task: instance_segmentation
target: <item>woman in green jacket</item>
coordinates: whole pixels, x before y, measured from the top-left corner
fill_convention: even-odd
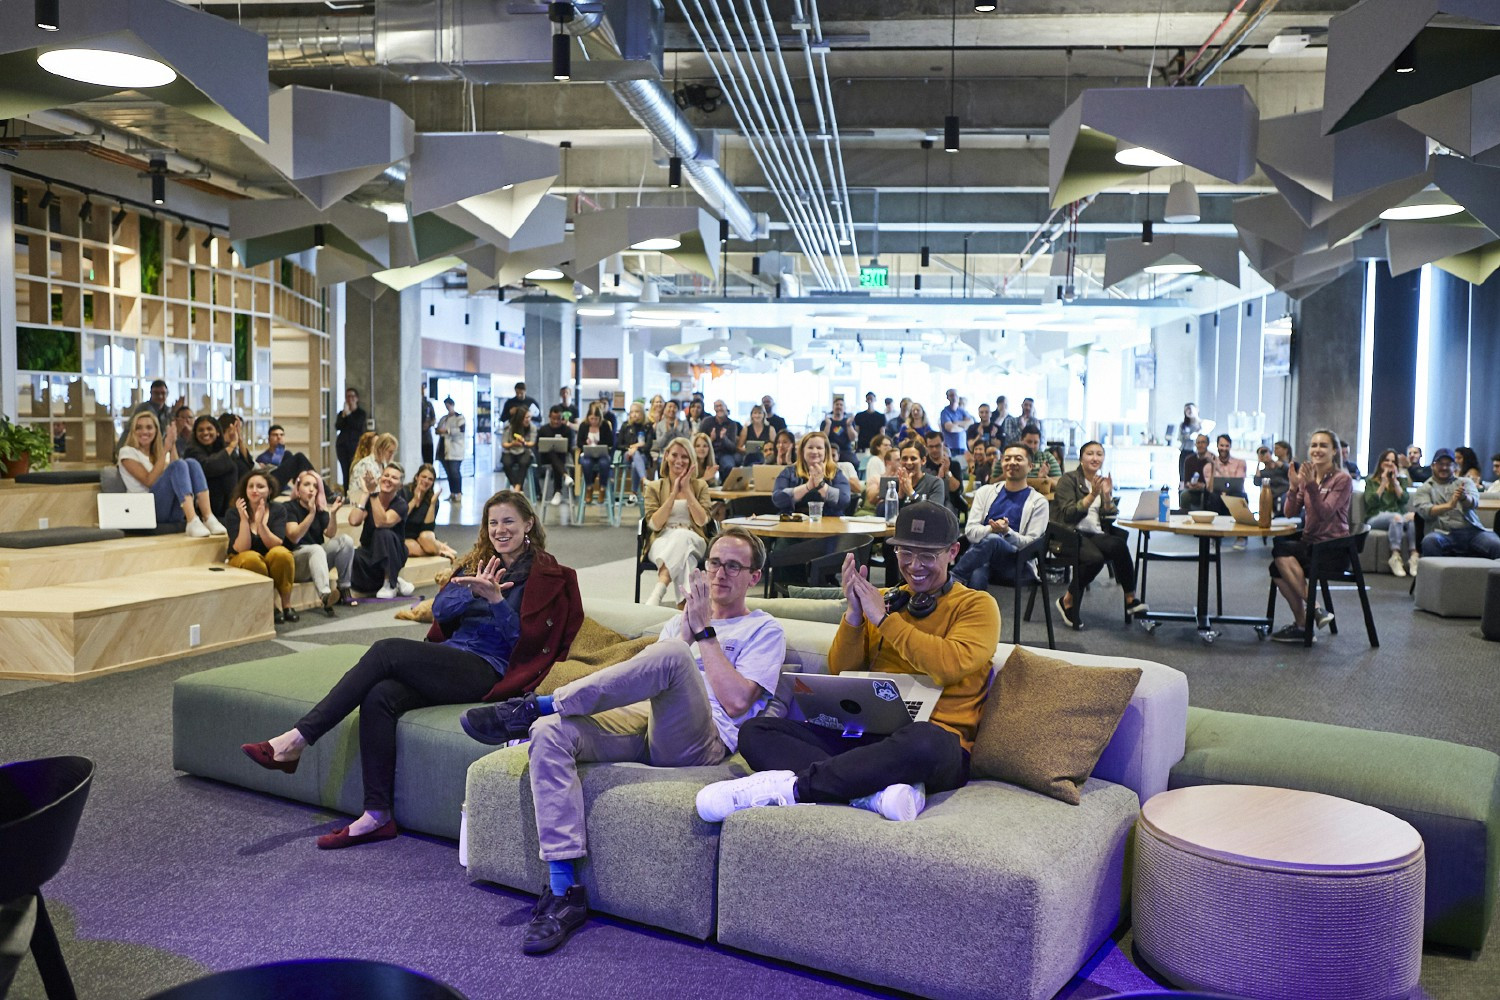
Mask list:
[[[1407,476],[1399,471],[1395,449],[1387,449],[1380,454],[1373,472],[1366,480],[1364,498],[1366,522],[1372,530],[1386,529],[1391,551],[1389,562],[1392,573],[1399,577],[1416,574],[1419,557],[1415,542],[1415,512],[1407,510],[1410,482]]]

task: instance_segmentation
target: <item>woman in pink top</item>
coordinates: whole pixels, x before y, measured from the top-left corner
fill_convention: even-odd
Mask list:
[[[1308,458],[1290,478],[1290,485],[1284,501],[1284,512],[1288,517],[1303,514],[1303,530],[1298,538],[1277,538],[1273,545],[1272,578],[1291,610],[1295,623],[1278,630],[1271,638],[1285,642],[1303,642],[1309,625],[1305,608],[1306,576],[1311,544],[1349,535],[1348,517],[1352,487],[1351,477],[1339,466],[1340,444],[1332,430],[1318,429],[1310,434]],[[1315,605],[1311,608],[1314,627],[1321,629],[1333,621],[1333,615]]]

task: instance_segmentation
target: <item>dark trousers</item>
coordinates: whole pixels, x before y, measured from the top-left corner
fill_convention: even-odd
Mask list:
[[[442,644],[399,638],[377,640],[322,700],[297,723],[296,728],[311,745],[357,708],[360,712],[358,729],[366,811],[392,809],[395,776],[396,726],[401,713],[435,704],[460,704],[482,700],[499,678],[493,667],[480,656]]]
[[[564,488],[564,481],[567,474],[567,464],[570,456],[560,452],[550,452],[543,455],[547,466],[551,468],[553,475],[552,489],[556,492],[561,492]]]
[[[342,445],[336,445],[336,454],[341,472],[343,486],[347,491],[349,484],[350,471],[352,466],[354,450],[352,447],[346,450]]]
[[[527,473],[533,463],[533,455],[528,449],[517,455],[506,451],[501,458],[502,468],[512,488],[518,490],[524,489]]]
[[[422,462],[425,464],[432,464],[434,460],[434,444],[432,435],[429,430],[423,429],[421,432],[421,448]]]
[[[1069,589],[1074,609],[1081,606],[1082,592],[1097,576],[1107,561],[1112,565],[1116,580],[1124,590],[1134,592],[1136,585],[1135,566],[1127,541],[1114,534],[1090,534],[1079,532],[1079,569],[1070,584]]]
[[[378,590],[388,583],[394,585],[408,555],[402,532],[395,528],[378,528],[373,533],[370,545],[362,545],[356,550],[351,573],[351,581],[355,589],[366,592]]]
[[[281,462],[272,473],[279,488],[283,490],[295,485],[297,478],[305,471],[317,471],[305,454],[297,452],[286,452]]]
[[[462,494],[462,469],[463,459],[457,460],[444,459],[442,463],[448,480],[450,494]]]
[[[930,722],[913,723],[888,736],[868,735],[849,739],[832,729],[790,719],[759,717],[742,725],[738,750],[755,770],[791,770],[797,775],[796,800],[801,802],[844,803],[877,792],[895,783],[924,783],[929,794],[962,787],[969,777],[969,756],[954,733]]]

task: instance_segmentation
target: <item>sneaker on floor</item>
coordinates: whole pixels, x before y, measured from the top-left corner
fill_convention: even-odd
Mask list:
[[[561,492],[555,492],[550,501],[553,506],[560,506],[562,502]]]
[[[563,484],[565,488],[571,488],[574,484],[574,479],[569,474],[564,476]]]
[[[499,746],[515,740],[528,739],[530,726],[541,714],[534,694],[529,694],[467,710],[460,718],[461,727],[473,739],[483,744]]]
[[[624,502],[626,506],[635,506],[637,502],[637,498],[635,494],[631,494],[625,498]]]
[[[398,576],[396,583],[396,587],[399,594],[404,597],[412,595],[415,589],[414,584],[407,580]]]
[[[1054,606],[1065,623],[1075,630],[1079,630],[1082,628],[1080,616],[1076,607],[1070,609],[1064,606],[1062,596],[1054,601]]]
[[[377,590],[376,595],[377,599],[390,599],[398,596],[398,592],[396,588],[390,585],[386,585]]]
[[[1398,577],[1407,577],[1407,570],[1398,553],[1394,553],[1388,558],[1388,563],[1391,569],[1392,574]]]
[[[195,518],[187,524],[185,532],[188,537],[197,538],[205,538],[210,537],[212,533],[208,527],[201,519]]]
[[[1315,625],[1318,630],[1325,630],[1335,621],[1335,614],[1315,606],[1314,611],[1314,619]]]
[[[746,777],[716,782],[706,786],[696,794],[696,807],[700,818],[707,822],[721,822],[731,813],[748,808],[793,804],[796,779],[794,772],[783,770],[759,772]]]
[[[588,911],[586,889],[580,885],[572,885],[562,897],[552,894],[550,888],[545,888],[523,933],[522,952],[531,955],[544,954],[561,946],[586,922]]]
[[[211,535],[220,536],[227,536],[227,530],[217,518],[213,515],[203,520]]]
[[[1408,574],[1413,577],[1418,576],[1418,565],[1421,557],[1417,551],[1412,551],[1407,560]]]
[[[1126,602],[1124,609],[1126,615],[1131,617],[1145,614],[1149,611],[1149,607],[1146,602],[1133,597],[1130,601]]]
[[[888,820],[897,821],[914,820],[925,808],[925,786],[920,783],[915,785],[899,783],[890,785],[875,794],[852,800],[849,805],[875,812]]]
[[[1231,548],[1235,551],[1244,551],[1247,547],[1247,539],[1244,537],[1238,537]]]
[[[1303,643],[1306,639],[1306,632],[1292,623],[1276,631],[1271,637],[1273,641],[1289,643]]]

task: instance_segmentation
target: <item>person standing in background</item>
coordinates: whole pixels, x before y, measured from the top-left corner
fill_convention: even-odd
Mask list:
[[[856,432],[856,451],[865,452],[870,450],[871,443],[875,437],[883,434],[887,418],[876,409],[876,394],[868,391],[865,395],[866,408],[852,417]]]
[[[774,412],[774,400],[770,395],[764,395],[761,400],[765,421],[774,431],[779,432],[786,429],[786,421],[780,416]]]
[[[940,411],[939,424],[944,446],[949,454],[961,462],[966,449],[966,433],[974,421],[958,397],[955,389],[949,388],[946,392],[947,405]]]
[[[422,415],[421,416],[421,437],[420,442],[422,458],[422,463],[429,465],[433,463],[433,443],[432,432],[436,420],[435,409],[427,393],[427,383],[424,379],[420,385]]]
[[[1002,395],[996,398],[996,407],[992,420],[996,429],[997,443],[1001,449],[1020,440],[1024,426],[1019,417],[1008,412],[1007,398]]]
[[[457,504],[462,501],[462,465],[467,453],[466,419],[456,411],[455,402],[450,395],[443,400],[447,413],[437,422],[437,429],[444,442],[444,452],[443,465],[449,482],[450,502]]]
[[[367,428],[368,417],[360,404],[359,390],[348,386],[345,395],[345,405],[335,418],[336,452],[342,475],[342,479],[346,492],[349,486],[350,471],[359,440]]]

